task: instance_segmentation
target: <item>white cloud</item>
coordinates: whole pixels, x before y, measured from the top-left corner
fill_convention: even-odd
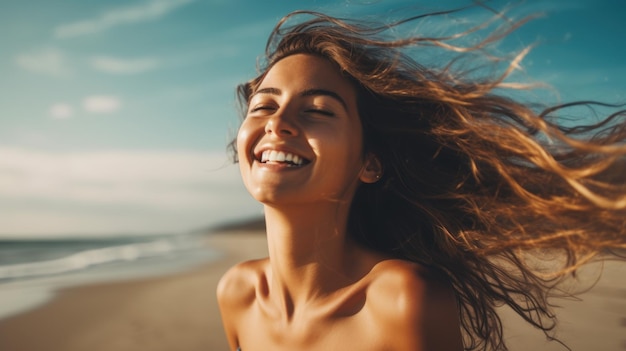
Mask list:
[[[0,222],[0,234],[28,233],[32,234],[143,231],[183,231],[236,218],[243,218],[259,213],[259,207],[249,196],[242,185],[236,165],[230,165],[225,154],[220,153],[181,151],[176,152],[144,151],[49,152],[6,147],[0,147],[0,206],[3,210],[3,218]]]
[[[66,60],[65,56],[61,50],[54,48],[47,48],[37,52],[22,54],[15,57],[15,61],[18,66],[29,71],[54,76],[64,76],[70,73],[70,70]]]
[[[59,38],[64,38],[92,34],[104,31],[116,26],[158,19],[178,8],[195,0],[151,0],[139,5],[113,9],[103,13],[99,16],[95,18],[83,20],[58,26],[55,30],[55,36]]]
[[[91,66],[100,71],[108,73],[119,74],[136,74],[146,72],[155,69],[159,66],[159,61],[155,58],[122,59],[118,58],[103,56],[97,56],[99,57],[94,57],[90,60]]]
[[[50,116],[54,119],[67,119],[72,117],[74,113],[73,108],[72,106],[66,103],[56,103],[49,108],[49,112]]]
[[[121,101],[116,97],[113,96],[97,95],[86,97],[83,101],[83,107],[87,112],[92,113],[103,114],[112,113],[118,110],[121,106]]]

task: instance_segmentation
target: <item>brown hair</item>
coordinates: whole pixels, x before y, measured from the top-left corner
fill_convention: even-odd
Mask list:
[[[504,82],[526,51],[514,57],[501,73],[480,77],[457,63],[477,53],[493,61],[485,49],[528,20],[508,21],[477,44],[466,47],[451,44],[454,40],[478,30],[480,26],[449,37],[382,38],[390,29],[425,17],[446,14],[438,13],[417,16],[389,24],[377,25],[335,18],[319,13],[300,11],[286,16],[275,28],[268,41],[265,64],[259,76],[238,88],[240,101],[244,106],[269,69],[284,57],[298,53],[319,55],[334,63],[357,87],[360,118],[363,126],[365,152],[375,154],[383,164],[384,175],[378,183],[361,185],[354,198],[349,219],[349,234],[362,244],[395,257],[417,262],[445,275],[456,292],[466,350],[506,349],[496,307],[505,303],[526,320],[549,335],[556,321],[547,298],[558,292],[559,283],[583,264],[602,255],[626,248],[626,135],[625,110],[617,111],[596,124],[569,126],[558,125],[556,116],[571,106],[609,106],[594,102],[577,102],[538,110],[494,91],[501,88],[521,87]],[[402,50],[417,47],[437,47],[454,54],[449,64],[436,68],[423,67]],[[285,24],[303,15],[307,19],[291,26]],[[552,266],[538,264],[545,259],[558,259]]]

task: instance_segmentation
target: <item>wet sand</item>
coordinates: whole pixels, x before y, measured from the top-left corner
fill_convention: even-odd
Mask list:
[[[209,237],[208,245],[225,253],[221,259],[189,271],[162,277],[95,284],[63,290],[49,303],[41,307],[0,321],[0,351],[168,351],[174,350],[197,351],[228,350],[215,297],[216,284],[223,273],[234,264],[247,259],[267,256],[265,236],[257,231],[217,233]],[[626,263],[607,263],[603,277],[593,289],[581,296],[583,301],[565,300],[559,302],[560,323],[557,335],[575,351],[613,351],[626,350]],[[557,343],[547,343],[543,334],[531,328],[520,318],[503,310],[507,343],[512,351],[566,350]]]

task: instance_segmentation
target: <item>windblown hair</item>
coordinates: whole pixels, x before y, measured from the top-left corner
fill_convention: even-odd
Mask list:
[[[460,38],[484,29],[482,25],[445,37],[389,37],[389,33],[399,26],[448,13],[432,13],[382,25],[335,18],[319,13],[299,11],[286,16],[275,28],[268,41],[265,62],[258,77],[238,87],[240,102],[244,107],[270,67],[285,57],[299,53],[319,55],[334,64],[357,88],[359,113],[363,127],[364,152],[376,155],[383,165],[384,175],[378,183],[360,185],[352,204],[348,232],[360,244],[392,256],[420,263],[444,275],[456,292],[465,347],[469,350],[506,350],[501,323],[495,307],[507,305],[528,322],[541,329],[550,337],[557,319],[547,298],[562,292],[560,282],[573,275],[580,266],[604,255],[623,255],[626,244],[626,110],[595,102],[576,102],[540,109],[497,92],[505,88],[525,87],[505,82],[527,51],[523,50],[495,74],[480,78],[475,70],[459,69],[464,59],[473,62],[478,54],[497,67],[498,58],[488,53],[487,48],[530,19],[516,21],[502,20],[503,24],[475,45],[467,46],[454,44]],[[570,108],[612,107],[615,112],[594,123],[558,125],[558,117]],[[435,48],[453,54],[449,64],[430,69],[421,65],[406,52],[416,48]],[[498,12],[493,18],[503,19],[504,15]]]

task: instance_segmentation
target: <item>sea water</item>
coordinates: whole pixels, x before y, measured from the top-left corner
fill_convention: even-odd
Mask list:
[[[0,239],[0,318],[4,318],[42,304],[48,301],[57,289],[83,284],[105,281],[129,279],[174,273],[218,258],[220,253],[207,247],[203,235],[195,234],[179,234],[175,235],[123,236],[100,238],[62,238],[39,240]]]

